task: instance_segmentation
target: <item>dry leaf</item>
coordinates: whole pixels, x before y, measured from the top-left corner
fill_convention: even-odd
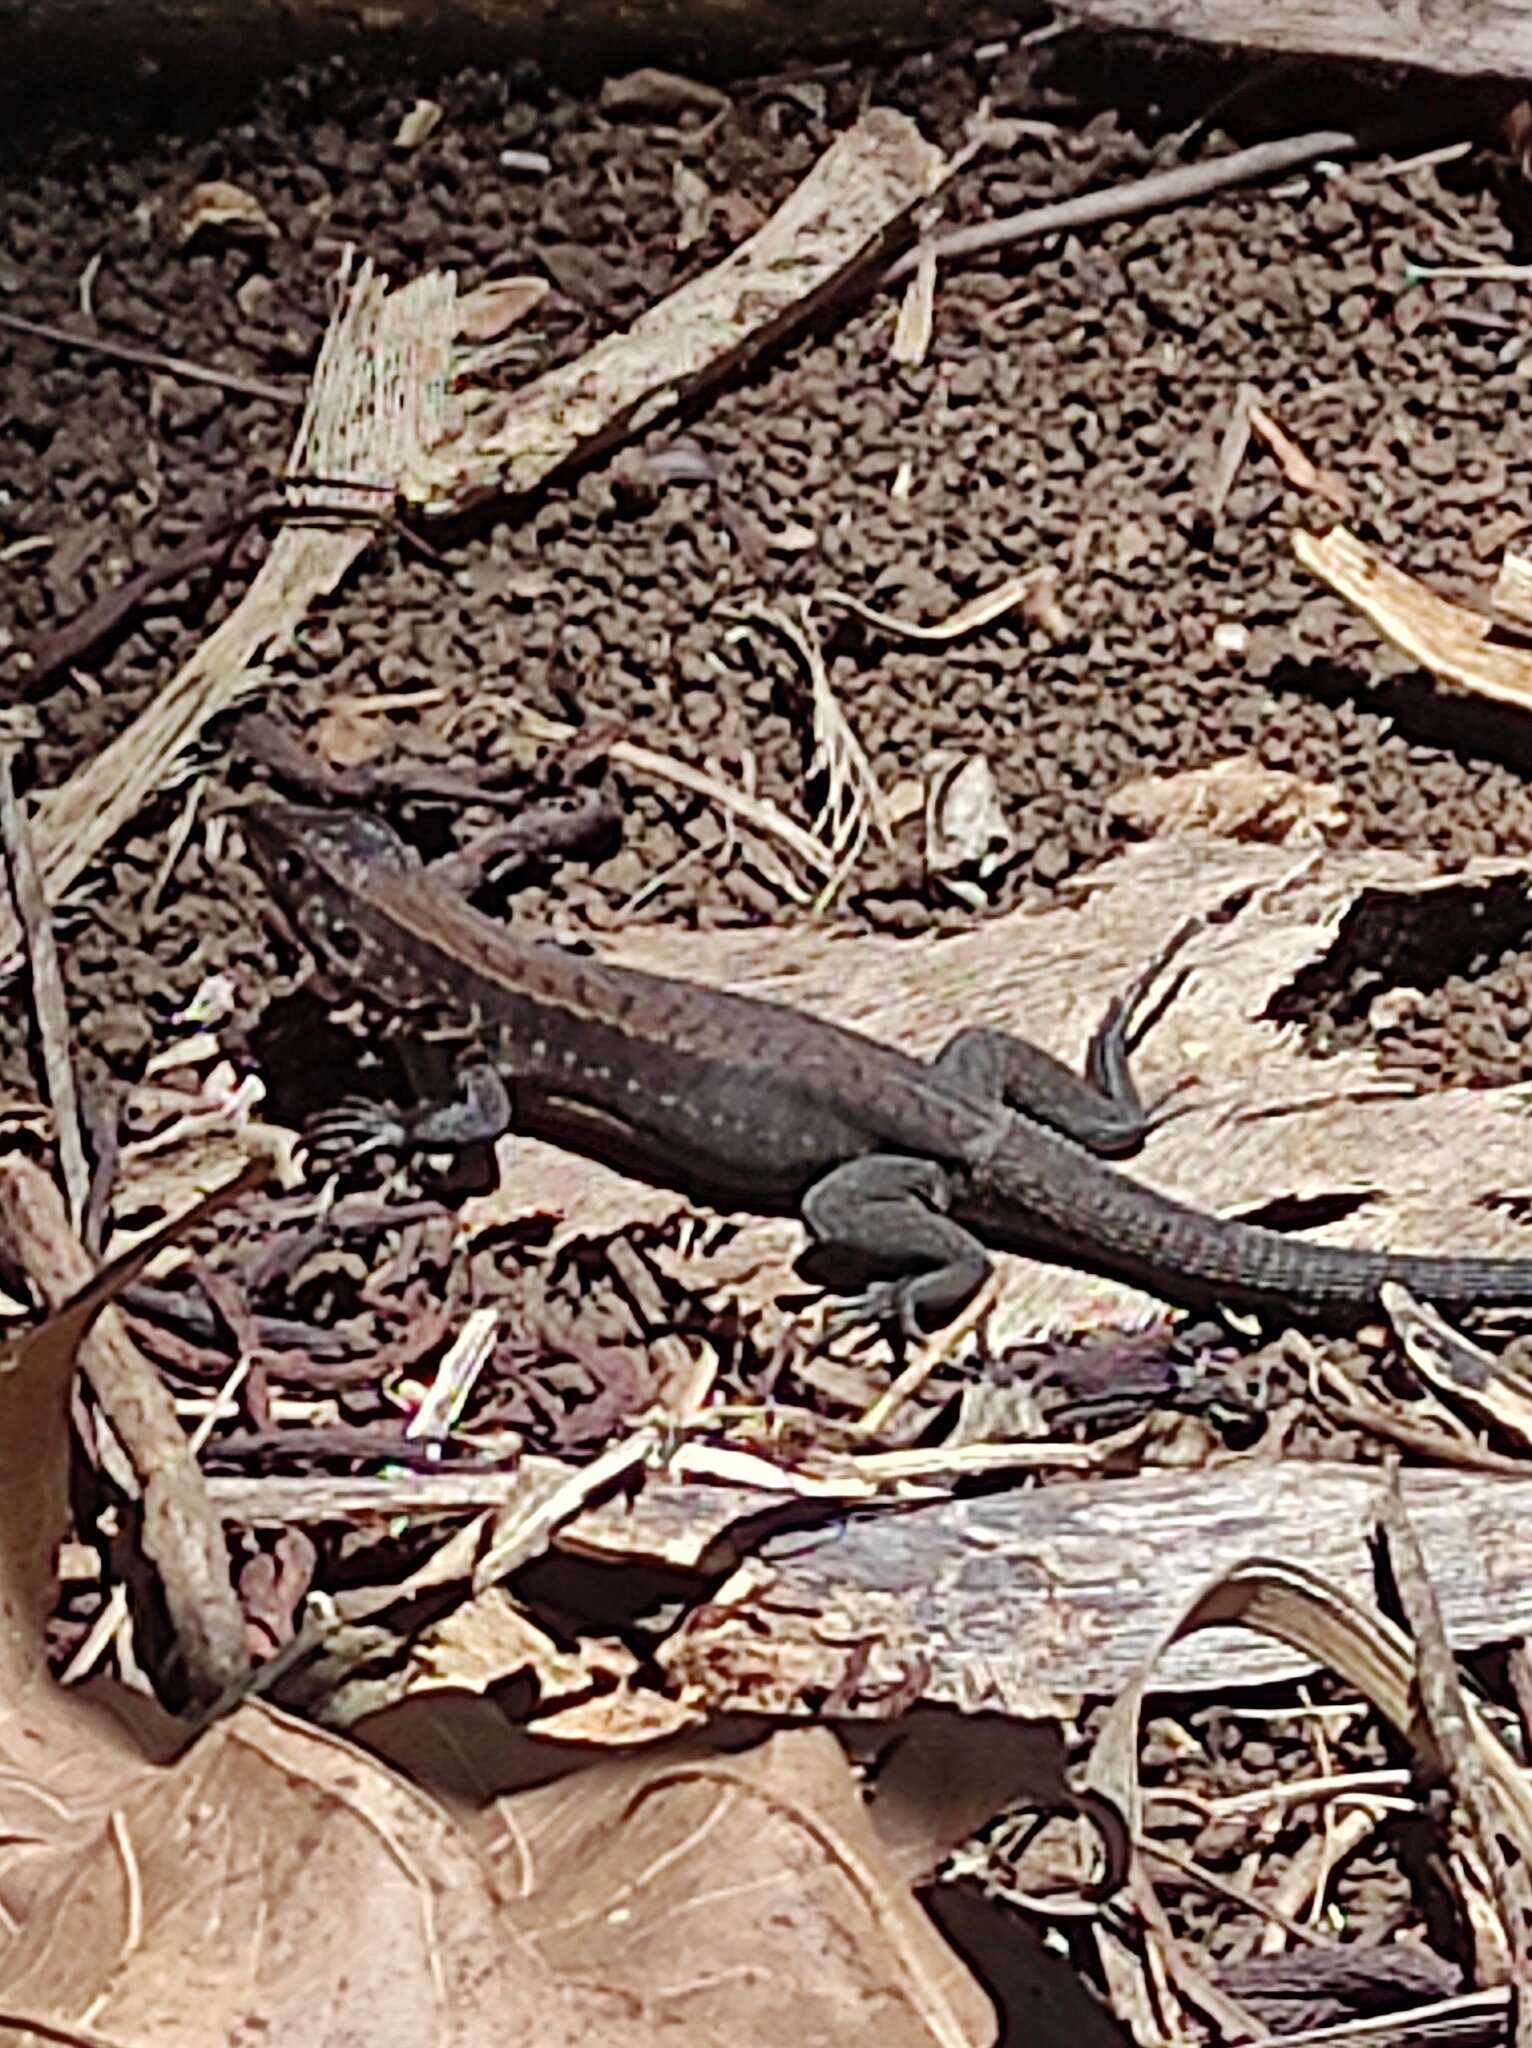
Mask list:
[[[678,158],[672,167],[672,195],[680,217],[676,239],[677,250],[684,252],[703,239],[708,233],[712,218],[713,196],[711,189],[704,179]]]
[[[1293,538],[1294,551],[1301,564],[1361,611],[1383,636],[1439,677],[1494,700],[1525,706],[1532,703],[1532,652],[1523,646],[1495,644],[1493,617],[1437,595],[1373,550],[1342,525],[1321,536],[1298,532]]]
[[[590,1953],[576,1989],[557,1981],[506,1922],[494,1877],[461,1830],[437,1806],[347,1743],[303,1727],[263,1707],[247,1705],[201,1738],[174,1767],[145,1774],[115,1802],[110,1820],[61,1873],[61,1883],[5,1947],[4,2017],[13,2025],[28,2017],[52,2040],[88,2015],[87,2039],[178,2048],[245,2039],[344,2048],[363,2040],[377,2048],[502,2048],[509,2038],[559,2048],[591,2041],[655,2048],[655,2034],[629,2001],[593,1985]],[[702,2040],[680,2028],[676,2048],[703,2048]]]
[[[176,238],[183,247],[204,229],[216,229],[232,235],[276,239],[280,231],[257,201],[239,186],[227,181],[212,181],[197,185],[188,193],[176,215]]]
[[[1014,857],[1015,845],[988,760],[982,755],[941,748],[927,755],[923,764],[928,779],[925,805],[926,867],[933,876],[946,877],[972,869],[981,881],[988,881]]]
[[[353,701],[334,704],[318,720],[313,730],[315,744],[326,762],[334,768],[341,769],[364,765],[381,757],[393,745],[394,733],[387,719],[369,714]]]
[[[1253,399],[1248,406],[1249,429],[1264,440],[1276,457],[1288,481],[1298,490],[1323,497],[1345,516],[1351,511],[1352,497],[1348,488],[1338,477],[1316,464],[1262,403]]]
[[[848,612],[891,637],[919,645],[941,646],[976,631],[1020,607],[1026,613],[1032,605],[1048,604],[1051,616],[1056,573],[1051,565],[1044,565],[1019,574],[965,604],[935,625],[925,625],[879,611],[850,593],[837,590],[820,593],[821,602]]]
[[[1122,785],[1106,799],[1106,815],[1142,834],[1182,838],[1219,837],[1287,845],[1320,845],[1345,828],[1346,818],[1337,784],[1309,782],[1290,772],[1266,768],[1255,755],[1241,755],[1201,768],[1139,778]]]
[[[713,117],[727,109],[731,103],[727,94],[705,83],[650,66],[603,82],[600,94],[601,111],[614,117],[675,119],[687,112]]]
[[[545,278],[527,276],[491,281],[461,296],[457,302],[457,335],[462,342],[480,344],[495,340],[522,321],[547,295],[550,288]]]
[[[604,1982],[621,1986],[661,2028],[684,2022],[715,2042],[778,2048],[789,2012],[794,2048],[978,2048],[994,2039],[994,2017],[985,1997],[942,1942],[882,1848],[841,1749],[825,1730],[794,1730],[739,1756],[708,1754],[606,1765],[516,1799],[507,1812],[528,1896],[513,1910],[534,1952],[546,1966],[588,1977],[598,1955]]]
[[[937,266],[934,242],[926,240],[919,245],[916,266],[902,297],[891,347],[892,359],[900,365],[916,365],[924,361],[929,349],[934,322],[934,298]]]
[[[839,1730],[859,1762],[875,1761],[872,1819],[883,1847],[909,1884],[918,1884],[932,1875],[943,1859],[1005,1808],[1057,1809],[1070,1798],[1063,1733],[1057,1722],[1026,1722],[999,1715],[920,1707],[894,1721],[852,1722]],[[1112,1844],[1114,1865],[1120,1872],[1126,1865],[1128,1845],[1125,1833]]]
[[[1405,1355],[1429,1385],[1448,1397],[1451,1403],[1496,1426],[1525,1445],[1532,1444],[1532,1375],[1509,1359],[1504,1360],[1483,1349],[1394,1282],[1383,1289],[1383,1304],[1400,1338]]]
[[[427,98],[417,99],[401,119],[393,139],[393,146],[397,149],[408,151],[415,149],[435,131],[443,117],[443,108],[439,103]]]
[[[534,1621],[503,1587],[496,1585],[465,1602],[424,1633],[412,1649],[409,1691],[448,1686],[484,1692],[523,1672],[535,1678],[538,1702],[547,1705],[588,1690],[597,1679],[613,1683],[631,1678],[637,1668],[636,1659],[622,1645],[581,1637],[577,1646],[562,1647]]]

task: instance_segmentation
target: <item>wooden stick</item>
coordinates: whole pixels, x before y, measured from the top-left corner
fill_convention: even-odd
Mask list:
[[[234,373],[218,371],[179,357],[87,335],[8,313],[0,313],[0,328],[131,365],[156,370],[181,379],[209,384],[235,394],[265,399],[290,408],[303,405],[303,394]]]
[[[1263,177],[1272,176],[1324,157],[1350,154],[1360,147],[1359,137],[1349,132],[1324,130],[1264,143],[1247,149],[1185,165],[998,220],[982,223],[936,238],[933,246],[938,261],[948,261],[1074,228],[1098,224],[1169,207]],[[886,286],[899,282],[914,272],[921,252],[920,245],[898,258],[882,275]]]

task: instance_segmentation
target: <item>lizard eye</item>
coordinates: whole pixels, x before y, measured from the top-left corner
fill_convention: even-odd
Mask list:
[[[307,872],[307,864],[302,854],[295,849],[286,848],[279,855],[275,864],[278,877],[284,883],[295,884],[303,880]]]
[[[362,941],[359,933],[354,926],[338,923],[332,926],[327,936],[330,946],[343,958],[349,961],[356,961],[362,950]]]

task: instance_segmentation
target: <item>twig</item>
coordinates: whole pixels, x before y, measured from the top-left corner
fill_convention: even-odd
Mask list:
[[[935,1338],[928,1339],[917,1355],[858,1419],[858,1433],[873,1438],[885,1430],[895,1414],[924,1387],[938,1369],[957,1355],[963,1340],[978,1327],[993,1306],[998,1289],[992,1274],[958,1318]]]
[[[289,408],[302,406],[305,395],[234,373],[218,371],[188,360],[27,319],[8,313],[0,313],[0,328],[53,342],[59,345],[137,366],[157,370],[186,380],[209,384],[237,395],[266,399]]]
[[[1532,1844],[1523,1839],[1516,1820],[1494,1793],[1468,1716],[1461,1683],[1421,1548],[1402,1501],[1397,1456],[1391,1456],[1380,1518],[1400,1603],[1415,1644],[1415,1688],[1421,1714],[1455,1795],[1466,1817],[1490,1883],[1503,1929],[1513,1985],[1516,2048],[1527,2048],[1532,2039],[1532,1886],[1526,1861]],[[1508,1858],[1502,1840],[1508,1836],[1516,1853]]]
[[[76,1326],[76,1338],[63,1355],[66,1372],[75,1351],[112,1428],[127,1447],[143,1493],[143,1548],[158,1571],[192,1693],[212,1695],[248,1661],[242,1612],[229,1581],[227,1544],[159,1376],[129,1347],[117,1317],[100,1318],[81,1341],[78,1332],[168,1243],[265,1178],[266,1168],[257,1161],[137,1248],[97,1272],[71,1230],[54,1180],[38,1166],[13,1155],[0,1176],[0,1215],[23,1264],[44,1298]]]
[[[90,1191],[90,1174],[82,1140],[78,1099],[70,1050],[69,1019],[49,908],[37,873],[27,821],[16,797],[13,774],[13,747],[0,732],[0,824],[17,912],[25,935],[33,1003],[39,1031],[48,1096],[53,1113],[58,1154],[72,1225],[79,1231]]]
[[[765,837],[777,839],[797,854],[813,871],[828,879],[837,871],[834,851],[765,800],[755,799],[695,767],[624,739],[615,739],[602,749],[609,760],[656,780],[669,782],[742,818]],[[528,706],[516,705],[528,733],[554,744],[570,744],[578,738],[576,727],[545,717]]]
[[[544,1553],[561,1525],[640,1472],[659,1448],[664,1432],[655,1424],[643,1423],[587,1466],[574,1471],[550,1496],[523,1512],[506,1518],[495,1530],[473,1573],[473,1584],[476,1595]]]
[[[293,477],[274,484],[263,483],[237,495],[221,513],[135,575],[114,586],[63,623],[35,634],[14,657],[29,693],[36,694],[55,672],[81,659],[157,589],[175,583],[216,561],[240,534],[271,514],[295,520],[325,515],[326,508],[292,500],[284,495],[285,487],[324,480]],[[373,490],[379,487],[347,481],[335,488]],[[345,508],[339,516],[355,521],[355,508]]]
[[[987,222],[937,238],[933,246],[938,261],[964,257],[1061,231],[1121,219],[1175,205],[1327,157],[1351,153],[1360,147],[1359,138],[1351,132],[1325,130],[1284,138],[1162,172],[995,221]],[[896,260],[882,275],[885,285],[900,282],[915,270],[920,253],[919,245]]]

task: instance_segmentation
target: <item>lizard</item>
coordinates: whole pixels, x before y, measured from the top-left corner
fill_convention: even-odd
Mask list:
[[[1117,1278],[1186,1308],[1241,1308],[1342,1327],[1366,1320],[1388,1280],[1447,1305],[1532,1302],[1532,1257],[1440,1256],[1336,1247],[1194,1208],[1135,1180],[1112,1161],[1138,1147],[1152,1126],[1129,1073],[1130,1002],[1110,1005],[1080,1074],[1029,1041],[990,1029],[963,1029],[930,1061],[785,1004],[620,966],[500,924],[431,880],[408,844],[378,817],[265,803],[244,813],[245,841],[271,895],[327,975],[400,1024],[447,1039],[460,1054],[457,1097],[396,1113],[374,1105],[332,1112],[313,1139],[336,1150],[450,1152],[517,1128],[725,1208],[798,1213],[813,1241],[855,1256],[872,1283],[846,1301],[837,1322],[894,1323],[909,1337],[954,1313],[983,1284],[999,1245]]]

